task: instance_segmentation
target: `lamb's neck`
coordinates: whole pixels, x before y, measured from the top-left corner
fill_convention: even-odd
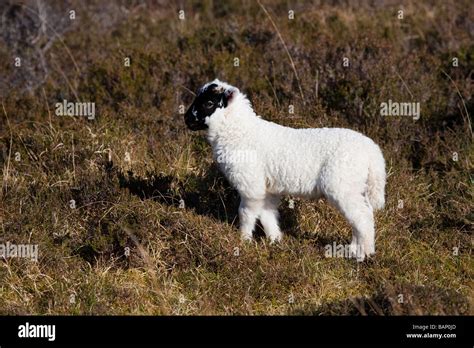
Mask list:
[[[233,115],[229,115],[227,120],[211,125],[209,128],[207,137],[213,148],[233,145],[237,146],[242,143],[242,139],[247,139],[252,136],[255,131],[255,127],[256,117],[242,117],[238,116],[233,118]]]

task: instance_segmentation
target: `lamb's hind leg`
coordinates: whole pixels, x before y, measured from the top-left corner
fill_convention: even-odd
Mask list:
[[[351,225],[353,229],[352,241],[350,246],[351,256],[356,257],[358,261],[363,261],[365,257],[375,254],[375,235],[373,209],[366,195],[359,193],[350,192],[341,199],[337,201],[333,202],[340,210]]]
[[[282,234],[279,227],[278,223],[279,215],[278,211],[278,207],[280,200],[279,196],[272,195],[268,195],[265,199],[264,204],[262,211],[260,215],[260,221],[263,226],[266,236],[270,239],[271,243],[280,241],[282,238]]]

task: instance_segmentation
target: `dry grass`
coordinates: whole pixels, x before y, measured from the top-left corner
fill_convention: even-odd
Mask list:
[[[473,3],[467,1],[403,2],[404,20],[397,19],[398,3],[384,2],[343,5],[300,3],[289,9],[287,2],[262,2],[268,14],[255,2],[185,2],[185,21],[178,20],[179,6],[163,2],[108,4],[101,2],[43,3],[41,20],[23,6],[6,3],[0,9],[4,16],[0,54],[2,116],[0,138],[3,150],[2,163],[1,242],[39,244],[40,262],[10,258],[0,262],[0,314],[472,314],[473,297],[472,226],[473,150],[469,116],[473,113],[472,74],[474,70]],[[373,260],[360,264],[348,259],[323,257],[326,243],[349,243],[351,230],[342,217],[325,202],[296,201],[294,210],[286,202],[280,206],[286,238],[280,245],[270,245],[262,238],[251,244],[241,244],[237,229],[238,196],[215,167],[204,135],[186,131],[178,105],[187,106],[194,96],[188,91],[217,76],[247,91],[257,111],[269,120],[296,127],[340,126],[360,130],[382,146],[389,171],[386,208],[377,215],[377,255]],[[62,99],[96,102],[96,120],[55,116],[54,104]],[[379,116],[379,104],[388,100],[421,102],[421,120]],[[69,8],[76,8],[77,20],[64,19]],[[22,68],[12,65],[15,56],[22,56]],[[342,67],[343,56],[350,58],[350,68]],[[124,67],[123,57],[131,57],[131,67]],[[295,10],[295,20],[288,20],[288,9]],[[39,2],[25,2],[35,12]],[[452,67],[452,57],[459,57],[459,67]],[[233,66],[235,56],[240,59],[240,67]],[[295,114],[288,114],[289,105],[294,105]]]

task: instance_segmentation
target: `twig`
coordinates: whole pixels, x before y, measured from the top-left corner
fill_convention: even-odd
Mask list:
[[[280,102],[277,95],[276,91],[273,85],[266,75],[265,74],[265,78],[269,84],[272,90],[276,100],[279,108],[280,108]]]
[[[75,158],[75,154],[74,137],[74,133],[72,133],[72,158],[73,170],[73,174],[74,186],[76,183],[76,175]]]
[[[318,99],[319,85],[319,68],[316,72],[316,77],[315,92],[316,100]]]
[[[414,97],[411,91],[408,87],[408,86],[405,82],[404,80],[399,73],[395,70],[395,72],[398,76],[404,85],[407,90],[410,94],[412,99],[414,99]]]
[[[143,246],[139,241],[135,234],[127,227],[120,224],[119,223],[119,227],[130,237],[132,241],[136,246],[144,261],[147,266],[149,271],[151,271],[155,274],[155,268],[152,259],[149,255],[149,254]]]
[[[470,132],[471,138],[472,139],[473,134],[468,111],[463,97],[458,88],[456,84],[449,74],[448,74],[443,70],[441,70],[443,74],[444,74],[447,76],[454,86],[460,99],[461,99],[463,105],[466,113],[468,127]],[[464,116],[462,112],[461,113],[461,114],[464,120]]]
[[[303,92],[300,81],[294,62],[285,42],[282,37],[282,36],[275,23],[266,9],[260,1],[261,0],[257,0],[258,3],[269,19],[276,32],[286,52],[297,80],[299,89],[303,103],[305,103],[305,100]]]
[[[192,91],[186,87],[182,85],[180,85],[178,86],[184,89],[195,96],[197,95]]]
[[[13,136],[11,127],[6,110],[3,101],[2,104],[3,111],[7,120],[10,132],[10,141],[9,152],[7,160],[7,166],[3,176],[2,185],[2,195],[3,193],[3,187],[5,187],[5,194],[7,190],[7,182],[9,174],[9,169],[11,156],[12,146],[12,142]]]

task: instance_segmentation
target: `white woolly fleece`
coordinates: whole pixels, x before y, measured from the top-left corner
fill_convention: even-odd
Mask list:
[[[354,231],[351,246],[352,255],[359,260],[375,252],[375,236],[373,211],[384,207],[385,162],[380,148],[369,138],[350,129],[332,128],[296,129],[282,126],[265,120],[256,115],[248,99],[237,88],[216,80],[212,82],[232,93],[227,107],[218,109],[205,120],[209,130],[207,136],[222,171],[241,196],[241,204],[239,210],[242,238],[251,239],[256,219],[260,219],[266,234],[273,241],[278,241],[282,237],[278,224],[278,204],[282,195],[292,195],[309,198],[326,197],[329,202],[339,209],[352,226]],[[238,158],[241,153],[253,154],[245,160],[225,160]]]

